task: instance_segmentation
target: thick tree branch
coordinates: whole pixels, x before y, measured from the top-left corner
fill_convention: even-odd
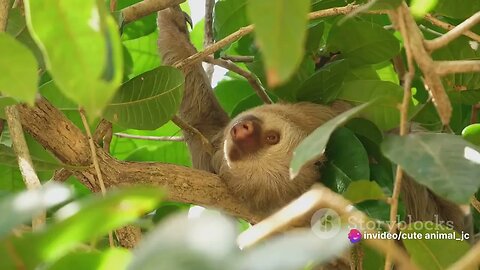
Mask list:
[[[243,63],[249,62],[253,62],[254,60],[254,56],[250,56],[236,55],[225,55],[221,57],[221,59],[228,60],[234,62],[245,62]]]
[[[212,64],[220,66],[238,74],[244,77],[250,84],[256,93],[265,104],[272,104],[273,102],[267,94],[266,91],[261,84],[260,80],[252,73],[245,70],[241,68],[234,63],[230,61],[221,59],[215,59],[212,57],[206,57],[204,61]]]
[[[134,21],[158,11],[170,7],[177,5],[186,1],[184,0],[144,0],[133,5],[127,7],[121,10],[124,19],[124,23],[127,24]]]
[[[442,21],[436,18],[430,14],[425,15],[425,19],[434,25],[442,28],[446,30],[451,30],[455,28],[455,26],[448,23]],[[462,33],[463,35],[468,37],[475,41],[480,42],[480,35],[470,31],[466,31]]]
[[[436,50],[440,48],[445,46],[452,41],[462,35],[472,27],[480,22],[480,11],[479,11],[445,34],[437,38],[425,42],[426,48],[431,51]]]
[[[480,72],[480,60],[457,60],[455,61],[435,61],[435,69],[436,73],[442,76],[445,75],[453,73],[463,73],[476,72]]]
[[[204,40],[203,47],[205,48],[209,46],[214,43],[213,19],[213,12],[215,4],[215,0],[206,0],[205,3],[205,10],[204,31]],[[207,64],[205,68],[208,79],[211,81],[213,76],[214,70],[214,65],[212,64]]]
[[[100,169],[104,177],[104,183],[107,188],[115,186],[151,185],[167,189],[169,200],[178,202],[191,203],[211,208],[216,208],[232,215],[254,223],[259,221],[261,217],[249,211],[243,204],[230,194],[224,183],[217,175],[207,172],[171,164],[144,162],[124,162],[116,160],[96,144],[96,152]],[[18,106],[23,127],[28,132],[59,159],[66,164],[82,166],[82,171],[75,172],[75,176],[84,184],[93,191],[99,192],[99,186],[89,182],[96,174],[94,168],[89,166],[91,158],[87,137],[59,111],[45,100],[41,99],[37,103],[35,107],[31,108],[26,105]]]

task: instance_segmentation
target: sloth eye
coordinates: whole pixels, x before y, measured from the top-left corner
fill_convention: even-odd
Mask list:
[[[271,144],[269,145],[274,145],[278,143],[280,139],[279,133],[272,131],[265,133],[265,139],[266,143]]]

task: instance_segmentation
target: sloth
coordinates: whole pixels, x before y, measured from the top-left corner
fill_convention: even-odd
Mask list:
[[[321,181],[320,173],[316,164],[321,163],[322,159],[303,168],[299,175],[293,181],[289,177],[289,166],[293,152],[297,145],[314,130],[349,107],[344,102],[335,102],[329,106],[305,102],[294,104],[275,104],[263,105],[246,111],[231,120],[216,99],[205,72],[200,63],[195,63],[182,68],[185,78],[185,90],[179,113],[181,118],[200,132],[210,141],[215,149],[214,153],[207,151],[198,137],[185,132],[184,136],[190,151],[193,167],[218,174],[226,184],[231,193],[255,213],[264,216],[271,214],[306,191],[316,182]],[[411,220],[452,221],[456,230],[465,230],[465,216],[458,206],[436,195],[424,186],[417,183],[409,177],[405,177],[402,189],[402,197]],[[178,6],[159,11],[158,18],[159,37],[158,41],[159,51],[165,65],[172,65],[196,52],[189,39],[185,15]]]

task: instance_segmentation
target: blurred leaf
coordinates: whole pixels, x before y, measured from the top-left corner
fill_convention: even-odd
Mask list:
[[[165,145],[157,147],[142,147],[137,149],[130,154],[125,160],[130,161],[159,162],[168,163],[186,166],[188,167],[192,165],[191,164],[190,153],[185,143],[181,142],[172,142],[172,143]]]
[[[462,132],[462,137],[469,142],[477,146],[480,146],[480,123],[476,123],[478,124],[472,124],[464,128]]]
[[[198,22],[197,22],[190,33],[190,39],[192,44],[193,44],[197,51],[201,51],[203,49],[204,39],[205,19],[203,18]]]
[[[2,213],[2,217],[0,220],[0,239],[10,232],[15,227],[26,222],[43,211],[49,208],[64,202],[72,196],[70,189],[69,189],[63,185],[56,183],[51,183],[42,186],[41,188],[25,191],[17,194],[4,197],[0,199],[0,213]]]
[[[121,82],[123,67],[120,41],[116,24],[111,16],[109,16],[103,6],[97,6],[97,0],[77,0],[66,2],[55,0],[45,0],[43,1],[24,1],[28,27],[36,42],[42,49],[43,54],[47,61],[47,66],[52,76],[62,92],[83,107],[92,116],[98,116],[104,107],[113,95]],[[56,30],[52,32],[52,22],[62,22],[54,24]]]
[[[413,261],[422,269],[447,269],[447,268],[466,254],[470,248],[467,240],[463,241],[457,241],[454,239],[461,239],[461,235],[450,228],[436,224],[432,227],[431,223],[417,221],[402,230],[402,233],[411,235],[416,233],[422,236],[422,239],[406,239],[402,240],[408,252],[411,256]],[[441,235],[446,238],[443,239],[436,239],[440,234]]]
[[[236,231],[234,222],[221,215],[206,212],[202,214],[199,218],[188,219],[185,214],[177,214],[168,218],[147,235],[134,251],[134,257],[127,269],[157,270],[166,269],[166,270],[175,269],[189,270],[204,269],[215,270],[232,269],[233,265],[229,265],[229,260],[235,253],[238,250],[235,244]]]
[[[33,105],[37,88],[38,77],[37,72],[38,64],[33,54],[26,46],[19,42],[9,35],[4,33],[0,33],[0,50],[2,53],[2,57],[0,57],[0,70],[2,70],[2,74],[0,77],[0,91],[3,95],[7,95],[23,102]]]
[[[426,186],[439,195],[452,201],[461,204],[469,203],[470,198],[480,186],[478,179],[480,172],[480,153],[477,147],[464,140],[459,136],[447,134],[441,134],[425,133],[423,134],[412,134],[403,137],[397,136],[391,136],[386,138],[381,147],[385,156],[403,168],[405,172],[418,182]]]
[[[349,119],[373,103],[370,102],[351,109],[339,115],[325,123],[318,128],[301,142],[294,151],[292,160],[290,164],[290,177],[293,178],[297,175],[302,167],[306,164],[319,158],[323,153],[330,136],[337,127],[345,123]]]
[[[358,203],[363,201],[372,200],[381,200],[386,198],[386,197],[381,188],[377,183],[372,181],[366,180],[358,180],[360,181],[355,181],[350,184],[347,189],[343,194],[344,197],[349,200],[353,203]]]
[[[58,211],[56,215],[59,221],[51,225],[45,230],[33,235],[31,240],[35,241],[42,250],[37,250],[41,259],[47,261],[57,258],[63,255],[80,243],[106,234],[111,230],[127,224],[142,215],[154,209],[158,204],[160,200],[164,197],[164,193],[159,188],[143,187],[133,187],[126,190],[117,190],[108,192],[104,197],[97,195],[78,202],[73,202],[65,206]]]
[[[412,14],[413,15],[418,18],[422,18],[434,8],[437,4],[438,0],[412,0],[410,4],[410,10]]]
[[[458,4],[458,1],[454,0],[438,0],[438,3],[435,9],[435,13],[449,17],[453,18],[464,19],[472,15],[480,10],[480,2],[476,0],[463,0],[461,5]]]
[[[117,269],[115,270],[125,269],[125,267],[131,259],[131,255],[130,251],[126,249],[116,248],[111,248],[101,252],[97,251],[77,251],[74,253],[69,254],[61,258],[46,269],[51,270],[58,270],[87,269],[106,270]]]
[[[317,71],[300,86],[296,93],[298,101],[303,101],[320,102],[324,104],[327,104],[335,100],[338,94],[348,68],[348,65],[345,61],[341,60],[326,65]]]
[[[246,13],[247,0],[225,0],[216,2],[215,6],[214,15],[214,20],[215,40],[219,40],[224,38],[237,30],[242,27],[250,24],[248,19]]]
[[[255,25],[256,40],[261,49],[266,63],[266,69],[268,85],[272,87],[280,85],[286,82],[300,65],[303,59],[304,53],[304,44],[306,37],[307,19],[307,15],[310,5],[310,0],[302,0],[292,1],[284,0],[280,1],[270,0],[268,1],[249,1],[247,5],[247,13],[252,21]]]
[[[399,112],[397,105],[402,102],[403,90],[400,86],[390,82],[370,80],[359,80],[357,81],[349,81],[344,83],[341,88],[340,93],[337,98],[357,104],[365,103],[374,99],[381,98],[381,101],[375,103],[375,106],[372,106],[363,111],[360,115],[376,124],[381,130],[389,130],[399,125]]]
[[[125,128],[146,129],[156,129],[171,119],[178,109],[183,96],[184,84],[184,77],[181,71],[172,67],[162,66],[136,77],[123,84],[121,88],[107,107],[104,113],[104,117],[110,121],[119,125]]]
[[[376,24],[364,21],[351,19],[338,24],[334,24],[330,30],[327,43],[329,52],[336,52],[340,51],[342,56],[347,59],[354,65],[374,64],[389,60],[400,52],[400,44],[393,34],[389,32],[382,27]]]
[[[340,127],[332,133],[326,149],[326,154],[328,162],[333,164],[340,170],[346,174],[351,180],[370,179],[370,172],[368,155],[362,144],[354,134],[353,132],[346,128]]]
[[[348,229],[342,228],[334,235],[328,238],[322,238],[315,234],[309,229],[300,230],[288,232],[274,238],[261,245],[256,246],[246,251],[245,256],[240,259],[239,266],[234,269],[263,270],[294,269],[301,269],[308,264],[313,264],[315,265],[330,261],[349,248],[351,244],[346,236],[348,235]]]

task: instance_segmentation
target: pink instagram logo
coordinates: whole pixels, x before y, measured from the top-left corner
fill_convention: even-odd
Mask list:
[[[362,236],[360,231],[356,229],[351,229],[348,235],[348,237],[351,243],[357,243],[361,240]]]

